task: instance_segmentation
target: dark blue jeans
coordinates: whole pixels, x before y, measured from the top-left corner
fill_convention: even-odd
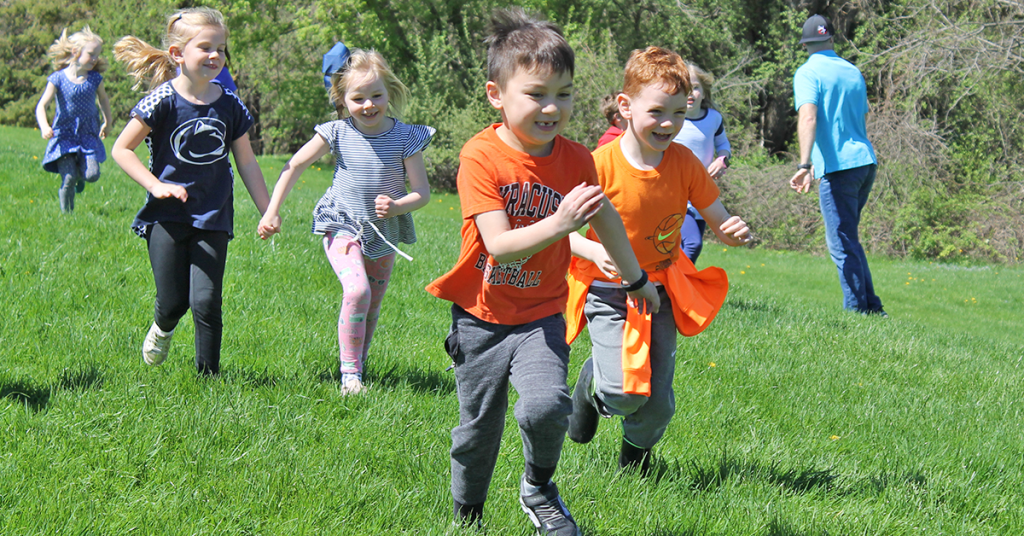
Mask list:
[[[699,214],[693,207],[689,207],[680,231],[681,248],[684,253],[695,265],[704,245],[702,236],[706,228],[706,220],[699,219]]]
[[[826,174],[822,179],[819,188],[820,205],[825,225],[826,242],[832,259],[836,265],[843,294],[843,308],[866,313],[882,311],[882,301],[875,295],[869,266],[859,239],[858,229],[862,211],[867,201],[875,179],[877,166],[869,165]]]

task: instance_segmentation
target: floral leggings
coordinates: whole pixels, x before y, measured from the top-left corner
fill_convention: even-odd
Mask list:
[[[388,285],[395,258],[395,253],[376,259],[363,256],[360,243],[351,237],[330,234],[325,235],[323,242],[325,251],[329,261],[343,287],[343,300],[338,323],[338,332],[340,351],[340,372],[345,373],[361,373],[378,319],[382,301]]]

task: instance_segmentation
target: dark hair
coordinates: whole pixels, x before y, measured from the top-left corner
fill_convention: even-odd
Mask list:
[[[490,26],[490,35],[485,41],[488,46],[488,79],[503,89],[518,67],[532,70],[543,70],[561,74],[567,71],[573,77],[575,68],[574,53],[557,25],[526,13],[522,8],[516,7],[507,9],[496,9],[493,13]]]

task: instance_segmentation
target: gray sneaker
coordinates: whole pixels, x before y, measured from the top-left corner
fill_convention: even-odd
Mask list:
[[[168,354],[169,348],[174,331],[164,332],[154,322],[144,340],[142,351],[143,358],[145,363],[151,366],[158,366],[164,362]]]
[[[545,536],[582,536],[582,533],[561,498],[554,482],[550,481],[534,493],[527,495],[521,493],[520,502],[522,509],[528,516],[540,535]],[[521,489],[526,488],[525,475],[521,484]]]

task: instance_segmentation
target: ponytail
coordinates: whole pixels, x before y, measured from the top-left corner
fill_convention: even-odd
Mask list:
[[[115,43],[114,52],[115,59],[124,63],[128,72],[136,80],[133,89],[137,90],[148,82],[148,91],[177,76],[178,66],[168,51],[159,49],[134,36],[126,36]]]

